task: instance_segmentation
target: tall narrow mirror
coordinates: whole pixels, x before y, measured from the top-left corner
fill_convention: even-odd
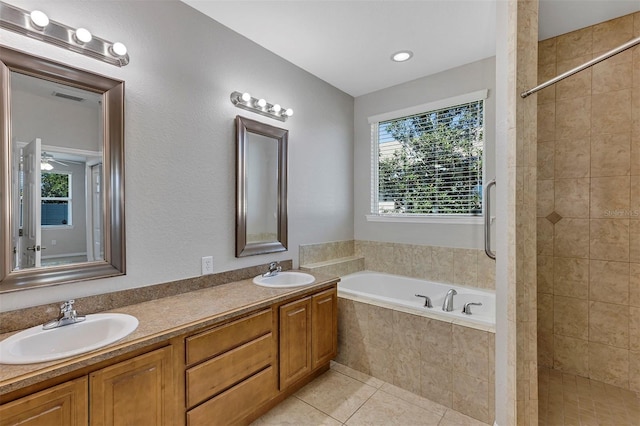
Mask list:
[[[2,163],[0,211],[3,252],[0,262],[0,292],[123,274],[125,270],[123,178],[123,107],[124,83],[62,65],[3,47],[0,52],[4,112],[2,116],[2,146],[0,159]]]
[[[237,152],[237,198],[236,221],[236,256],[240,257],[287,250],[287,154],[288,132],[289,131],[242,117],[236,116]]]

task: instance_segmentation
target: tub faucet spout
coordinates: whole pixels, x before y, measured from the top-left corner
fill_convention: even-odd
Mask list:
[[[458,294],[457,293],[455,289],[450,289],[447,293],[445,298],[444,301],[442,308],[443,311],[449,312],[453,311],[453,297]]]

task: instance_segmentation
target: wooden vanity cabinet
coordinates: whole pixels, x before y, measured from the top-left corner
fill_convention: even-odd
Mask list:
[[[180,335],[138,351],[129,358],[124,355],[60,378],[67,381],[42,390],[45,385],[41,383],[20,391],[17,399],[0,406],[0,426],[18,425],[25,426],[107,426],[116,425],[191,426],[225,424],[245,424],[263,414],[327,369],[330,361],[337,353],[337,290],[335,283],[327,289],[281,302],[195,333]]]
[[[24,397],[12,402],[0,406],[0,426],[49,426],[53,425],[84,426],[88,424],[88,380],[85,376]]]
[[[173,397],[173,346],[168,346],[110,366],[89,374],[90,392],[90,426],[127,425],[165,425],[169,426],[174,424]]]
[[[328,364],[331,360],[337,356],[337,348],[338,344],[337,339],[338,320],[337,309],[337,290],[334,286],[334,288],[321,292],[313,296],[311,300],[312,304],[312,369],[314,370],[323,365]]]
[[[135,357],[98,370],[81,377],[32,394],[0,406],[0,425],[41,426],[60,426],[159,425],[174,426],[175,420],[173,370],[173,356],[172,345]]]
[[[186,421],[188,426],[220,424],[234,424],[241,421],[263,404],[273,398],[277,392],[277,330],[272,307],[186,338],[185,342],[187,367],[185,374],[187,414]]]
[[[307,297],[280,306],[280,390],[285,389],[310,374],[319,367],[327,365],[337,354],[337,291],[335,287]]]

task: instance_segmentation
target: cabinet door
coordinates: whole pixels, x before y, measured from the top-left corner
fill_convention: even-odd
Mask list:
[[[327,363],[337,355],[337,290],[333,288],[316,294],[312,298],[312,370]]]
[[[87,378],[83,377],[22,398],[0,406],[0,426],[14,425],[27,426],[45,426],[58,425],[81,426],[88,425]]]
[[[90,417],[92,426],[131,425],[172,425],[174,421],[173,401],[172,347],[168,346],[97,371],[90,374]]]
[[[284,389],[288,386],[312,371],[311,342],[311,298],[307,297],[285,305],[280,306],[280,389]]]

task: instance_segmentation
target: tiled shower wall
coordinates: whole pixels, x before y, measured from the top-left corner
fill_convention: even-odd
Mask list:
[[[540,92],[538,96],[538,182],[537,225],[538,253],[538,364],[640,392],[640,46],[637,46]],[[585,62],[640,35],[640,12],[539,42],[539,80],[543,81]]]
[[[332,273],[339,276],[343,275],[345,262],[352,266],[357,259],[359,267],[355,270],[363,269],[429,280],[442,283],[455,284],[495,290],[495,261],[487,257],[483,250],[442,247],[357,240],[332,242],[300,246],[300,267],[312,269],[326,273]],[[350,269],[347,273],[356,271]]]

